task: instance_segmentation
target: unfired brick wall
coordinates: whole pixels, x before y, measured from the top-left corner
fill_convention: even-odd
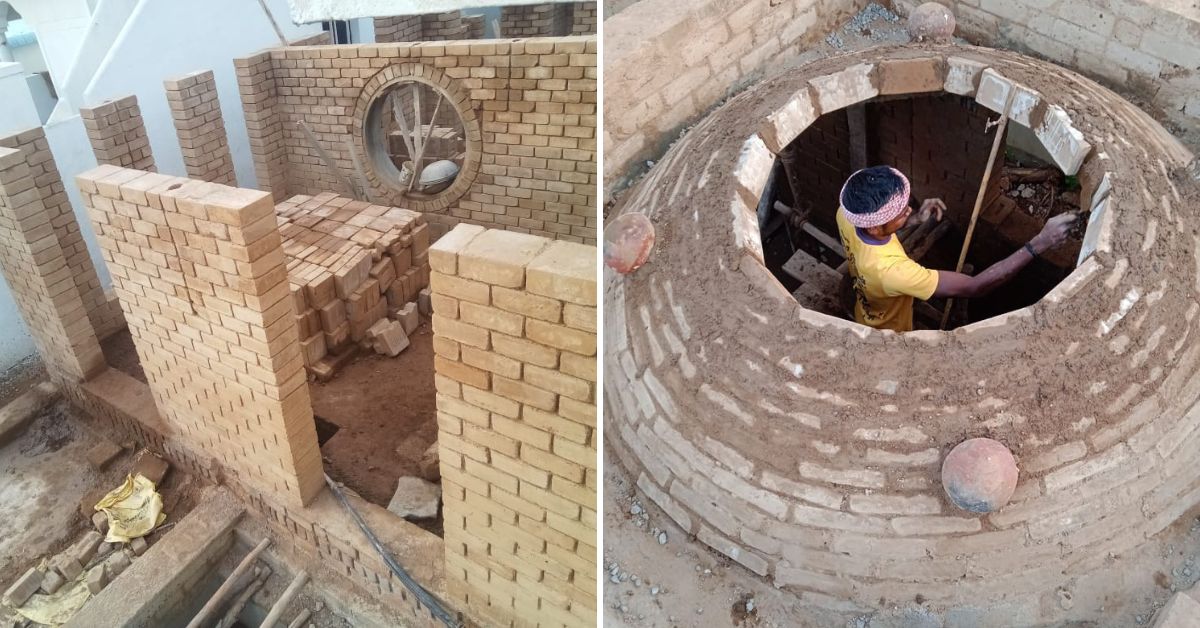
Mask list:
[[[367,173],[374,201],[421,211],[440,232],[460,221],[586,243],[596,242],[596,41],[593,36],[509,41],[431,42],[275,49],[235,61],[260,188],[269,189],[278,201],[298,193],[312,194],[343,188],[296,125],[304,119],[342,172],[353,173],[354,164],[346,139],[350,136]],[[374,171],[363,141],[363,121],[372,101],[390,85],[415,76],[439,86],[465,121],[468,158],[453,188],[435,199],[415,199],[382,182]]]
[[[205,452],[247,484],[292,504],[308,503],[324,485],[312,411],[287,280],[285,259],[269,193],[102,165],[77,177],[156,404],[170,427],[196,451]]]
[[[461,224],[430,248],[430,259],[440,455],[445,518],[446,586],[452,602],[484,625],[592,626],[595,621],[597,486],[596,377],[596,252],[595,247]]]
[[[1200,10],[1182,8],[1185,3],[1172,3],[1161,0],[1106,0],[1102,2],[1087,2],[1076,0],[949,0],[942,2],[955,12],[959,34],[975,43],[1032,53],[1084,73],[1124,92],[1130,92],[1148,101],[1161,116],[1185,130],[1195,146],[1200,140]],[[894,7],[905,17],[920,2],[916,0],[895,0]]]

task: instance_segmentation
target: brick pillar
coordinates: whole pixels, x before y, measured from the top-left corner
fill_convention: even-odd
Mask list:
[[[456,10],[442,13],[422,15],[422,34],[421,39],[425,41],[448,41],[465,39],[466,30],[460,11]]]
[[[569,5],[556,3],[549,4],[506,6],[501,7],[501,35],[506,38],[565,36],[570,28]]]
[[[136,97],[131,95],[90,108],[80,108],[80,114],[98,163],[131,168],[155,173],[156,168]]]
[[[472,16],[464,16],[462,19],[464,26],[464,39],[480,39],[484,38],[485,30],[485,17],[482,15],[476,15]]]
[[[272,64],[269,53],[264,52],[248,57],[234,60],[235,69],[245,117],[251,153],[255,169],[258,189],[270,192],[276,202],[287,199],[286,168],[286,150],[282,121],[277,110],[277,95]]]
[[[43,201],[24,152],[10,148],[0,148],[0,265],[46,366],[54,377],[73,382],[83,381],[103,371],[106,363],[65,254],[57,238],[51,215]]]
[[[186,171],[191,178],[233,186],[237,184],[221,111],[214,75],[211,70],[203,70],[164,81],[167,97],[183,156]]]
[[[37,127],[6,137],[0,137],[0,146],[20,150],[25,158],[65,259],[96,334],[101,340],[126,326],[116,298],[110,300],[105,293],[94,264],[88,251],[42,127]]]
[[[405,42],[422,40],[422,16],[402,16],[380,17],[374,18],[375,42],[380,43]]]
[[[597,33],[597,2],[576,2],[571,4],[571,26],[569,35],[585,35]]]
[[[282,247],[271,197],[268,193],[102,165],[77,178],[111,270],[156,405],[178,439],[199,454],[207,455],[238,480],[294,504],[307,504],[323,487],[322,467]]]
[[[483,625],[595,625],[595,607],[597,443],[595,402],[596,360],[596,254],[595,247],[461,224],[430,248],[438,419],[445,522],[446,586],[450,598]]]

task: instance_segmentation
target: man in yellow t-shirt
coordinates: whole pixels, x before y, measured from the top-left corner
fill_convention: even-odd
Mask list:
[[[927,269],[908,257],[895,233],[907,224],[914,209],[909,181],[896,169],[884,165],[858,171],[847,180],[840,194],[840,205],[836,219],[842,243],[846,251],[855,297],[854,317],[857,322],[871,327],[901,332],[913,329],[913,298],[927,300],[932,297],[980,297],[1007,281],[1039,255],[1065,241],[1069,229],[1078,217],[1075,213],[1062,214],[1049,220],[1039,234],[1014,253],[975,276],[949,271]],[[921,204],[917,219],[918,223],[931,219],[941,220],[945,206],[940,199],[929,199]]]

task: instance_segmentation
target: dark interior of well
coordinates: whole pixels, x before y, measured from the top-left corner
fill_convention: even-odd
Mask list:
[[[787,147],[777,159],[758,216],[767,266],[802,305],[839,317],[852,318],[841,296],[845,265],[835,223],[839,192],[845,180],[858,168],[883,164],[898,168],[910,179],[914,199],[942,198],[948,209],[941,224],[906,229],[897,234],[909,255],[927,268],[953,270],[958,260],[994,137],[998,115],[970,99],[948,93],[915,96],[883,97],[821,116]],[[1039,232],[1048,217],[1079,209],[1079,183],[1054,166],[1031,131],[1011,122],[986,191],[963,271],[974,275],[1010,254]],[[1065,277],[1075,266],[1083,229],[1077,226],[1067,243],[1026,267],[1010,282],[987,296],[955,303],[947,329],[967,324],[1033,304]],[[937,329],[945,301],[935,299],[915,306],[914,322],[917,329]]]

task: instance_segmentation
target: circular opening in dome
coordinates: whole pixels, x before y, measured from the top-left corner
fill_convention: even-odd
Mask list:
[[[853,172],[866,166],[887,165],[897,168],[909,179],[916,208],[923,199],[941,198],[947,207],[942,221],[916,224],[915,216],[896,234],[909,257],[928,269],[955,270],[993,142],[998,114],[969,98],[941,92],[879,97],[820,116],[783,149],[775,160],[761,206],[768,210],[759,217],[764,262],[772,273],[803,307],[853,321],[854,294],[844,247],[835,221],[841,187]],[[1031,130],[1011,120],[991,174],[962,272],[975,275],[1021,248],[1055,215],[1080,211],[1080,186],[1076,177],[1065,176]],[[1087,219],[1078,220],[1064,244],[1042,255],[988,295],[970,299],[953,299],[947,330],[1034,304],[1075,269]],[[938,329],[947,300],[938,298],[914,304],[914,329]]]
[[[449,95],[438,87],[416,79],[402,79],[381,90],[370,103],[364,126],[367,152],[373,169],[383,184],[412,198],[434,198],[446,193],[464,170],[467,157],[467,135],[463,119]]]

